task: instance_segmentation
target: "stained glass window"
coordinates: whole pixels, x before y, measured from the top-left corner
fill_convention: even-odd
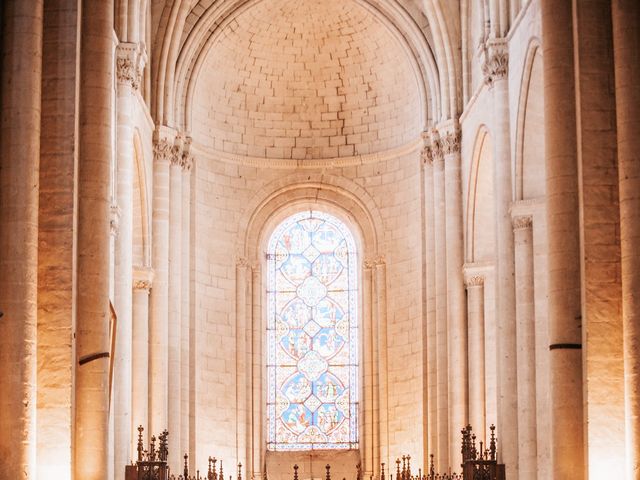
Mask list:
[[[267,408],[268,422],[268,449],[275,450],[346,449],[357,448],[358,356],[357,305],[357,259],[354,239],[346,225],[332,215],[316,211],[306,211],[291,216],[277,227],[270,239],[267,256],[268,270],[267,376],[268,386]]]

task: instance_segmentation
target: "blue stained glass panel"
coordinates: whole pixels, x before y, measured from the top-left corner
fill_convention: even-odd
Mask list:
[[[358,406],[357,254],[353,237],[345,224],[332,215],[315,211],[306,211],[293,215],[280,224],[271,236],[267,253],[268,273],[267,277],[268,311],[267,334],[267,383],[268,449],[273,450],[352,449],[358,448],[357,416]]]

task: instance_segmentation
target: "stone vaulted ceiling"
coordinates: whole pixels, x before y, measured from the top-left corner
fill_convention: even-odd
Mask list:
[[[357,156],[397,148],[418,138],[424,126],[423,104],[418,70],[412,57],[382,21],[372,11],[356,1],[282,0],[262,0],[228,18],[210,39],[202,66],[197,71],[191,106],[191,130],[195,141],[214,151],[249,157],[298,160]]]

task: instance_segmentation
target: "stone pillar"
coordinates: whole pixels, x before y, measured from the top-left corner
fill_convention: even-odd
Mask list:
[[[76,322],[75,297],[75,259],[77,206],[75,200],[77,193],[78,92],[79,58],[78,46],[80,29],[77,1],[51,0],[44,5],[44,23],[47,27],[43,34],[42,83],[47,86],[42,91],[38,229],[38,322],[37,343],[38,347],[37,414],[37,476],[38,480],[47,480],[51,478],[71,478],[72,460],[74,377],[75,347],[72,340]],[[4,465],[0,459],[0,471],[4,471]]]
[[[182,320],[181,307],[182,271],[182,254],[181,250],[182,236],[182,151],[180,150],[177,155],[171,157],[170,174],[169,231],[169,307],[168,330],[168,427],[171,437],[178,448],[169,449],[169,456],[168,463],[172,471],[180,471],[183,466],[182,452],[178,449],[182,445],[181,432],[181,327]]]
[[[486,82],[492,91],[493,105],[494,164],[494,180],[496,232],[496,300],[498,375],[498,430],[502,439],[502,447],[499,451],[499,457],[506,466],[506,474],[508,478],[518,478],[518,459],[517,444],[518,434],[517,411],[516,362],[515,293],[514,276],[514,250],[511,217],[509,210],[513,197],[512,190],[508,82],[508,54],[506,41],[502,38],[490,40],[486,46],[483,68]]]
[[[377,304],[378,300],[378,295],[376,271],[376,260],[369,260],[367,263],[371,270],[371,325],[372,347],[372,376],[373,380],[372,397],[372,413],[373,429],[374,461],[376,469],[380,469],[380,462],[387,462],[382,456],[380,418],[380,356],[379,352],[380,344]]]
[[[519,462],[519,478],[524,480],[537,478],[536,380],[535,333],[535,323],[534,270],[532,216],[518,216],[513,219],[515,254],[516,312],[517,376],[518,404],[518,440]]]
[[[373,335],[372,294],[372,274],[373,262],[369,260],[364,260],[362,271],[362,324],[361,334],[363,338],[362,357],[363,380],[360,392],[362,416],[361,421],[363,428],[360,437],[360,449],[363,462],[363,473],[366,479],[374,475],[379,475],[379,460],[375,454],[376,446],[374,442],[374,431],[376,427],[374,423],[373,394],[374,387],[373,370],[373,345],[374,339]]]
[[[112,154],[113,70],[113,2],[108,0],[83,0],[82,5],[81,47],[79,161],[78,178],[77,276],[76,381],[74,451],[75,455],[74,478],[92,480],[106,478],[108,467],[108,443],[110,343],[109,271],[110,209],[109,203]]]
[[[246,408],[247,402],[247,343],[246,339],[247,323],[247,295],[248,287],[247,278],[250,277],[250,268],[245,258],[239,258],[236,267],[236,320],[235,322],[236,334],[236,427],[235,437],[236,453],[236,457],[239,463],[246,465],[247,442],[247,420],[248,412]]]
[[[188,151],[190,142],[185,147],[182,157],[182,165],[183,169],[182,178],[182,238],[181,242],[182,252],[181,297],[182,304],[181,311],[181,390],[182,394],[181,421],[181,452],[191,452],[189,458],[190,470],[196,471],[196,451],[189,448],[190,436],[190,398],[192,385],[190,375],[190,333],[191,329],[190,284],[191,280],[190,273],[191,213],[191,169],[194,160]]]
[[[265,435],[264,423],[265,413],[265,408],[263,384],[263,367],[264,363],[263,350],[266,327],[265,320],[262,315],[262,302],[263,294],[262,271],[260,264],[252,268],[252,310],[251,314],[252,322],[252,356],[251,369],[253,393],[252,398],[252,426],[251,437],[253,441],[251,465],[254,479],[262,478],[265,473],[263,469],[266,464],[264,455]]]
[[[114,472],[119,476],[132,457],[130,448],[132,439],[131,412],[132,306],[133,211],[134,125],[133,113],[136,91],[139,85],[138,56],[138,48],[136,44],[120,43],[116,50],[117,103],[117,203],[120,210],[119,229],[115,244],[115,308],[118,319],[116,339],[117,348],[114,366],[114,462]]]
[[[615,70],[618,164],[620,215],[622,294],[624,349],[625,406],[627,478],[638,478],[640,474],[640,293],[640,226],[640,139],[638,135],[640,128],[640,61],[638,47],[640,43],[640,3],[633,0],[612,0],[612,15]]]
[[[435,133],[432,142],[434,214],[434,241],[435,259],[436,353],[437,396],[435,400],[437,405],[437,446],[435,454],[437,471],[445,471],[451,466],[449,455],[450,441],[449,420],[448,349],[447,314],[447,280],[446,247],[445,192],[444,161],[439,138]]]
[[[36,446],[36,385],[37,365],[36,361],[38,246],[38,184],[40,153],[40,129],[43,9],[43,0],[10,0],[3,3],[0,49],[2,114],[0,122],[0,269],[0,310],[3,314],[0,320],[0,423],[2,430],[0,437],[0,470],[6,478],[35,478]]]
[[[154,270],[154,284],[150,296],[149,355],[149,423],[148,433],[156,435],[168,428],[168,331],[169,309],[168,295],[169,257],[169,165],[172,157],[178,153],[171,140],[160,135],[164,132],[159,132],[154,145],[154,170],[152,226],[153,233],[152,254],[152,262]],[[171,437],[171,441],[175,443],[176,435]]]
[[[135,267],[133,273],[132,330],[132,392],[131,425],[132,431],[136,431],[137,427],[141,425],[145,428],[149,423],[149,294],[151,288],[153,273],[151,269],[143,267]],[[135,452],[136,436],[132,435],[131,442],[132,447],[131,452]]]
[[[455,124],[440,129],[440,141],[444,158],[445,200],[446,267],[449,370],[449,427],[450,431],[449,456],[452,469],[457,470],[457,461],[460,457],[460,447],[457,441],[458,434],[468,423],[468,378],[467,355],[467,325],[463,269],[462,195],[461,176],[460,131]]]
[[[583,398],[587,472],[589,478],[623,478],[625,469],[625,443],[624,368],[620,240],[620,217],[615,98],[612,92],[614,84],[613,38],[610,0],[574,1],[573,26],[577,123],[577,148],[579,183],[580,251],[581,274]]]
[[[578,202],[578,180],[576,146],[576,124],[572,22],[571,3],[551,0],[541,0],[544,80],[546,175],[549,283],[549,330],[551,394],[551,448],[552,478],[570,478],[578,480],[584,478],[583,420],[580,282]]]
[[[390,465],[388,414],[388,383],[387,379],[388,365],[387,333],[386,272],[386,265],[385,261],[382,257],[376,260],[375,270],[376,310],[377,336],[378,340],[377,351],[378,392],[380,443],[380,461]]]
[[[428,459],[430,454],[435,454],[437,447],[437,358],[436,347],[437,343],[436,326],[436,296],[435,251],[434,210],[433,173],[433,156],[430,144],[423,151],[425,204],[424,202],[425,220],[426,283],[427,301],[426,320],[427,339],[426,343],[427,357],[426,361],[427,365],[426,383],[427,395],[427,450],[424,458]]]
[[[466,281],[467,293],[468,327],[469,403],[469,422],[478,439],[486,440],[486,414],[485,391],[485,361],[484,286],[484,277],[480,275],[468,276]]]

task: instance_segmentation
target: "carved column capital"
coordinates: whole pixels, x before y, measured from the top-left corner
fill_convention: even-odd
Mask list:
[[[194,158],[192,154],[188,153],[183,153],[182,158],[181,165],[184,171],[188,172],[192,169],[194,161]]]
[[[465,284],[467,288],[481,286],[485,285],[484,284],[484,276],[480,275],[474,275],[467,277],[465,280]]]
[[[133,290],[142,290],[148,292],[146,293],[150,292],[151,286],[151,281],[147,280],[135,280],[133,283]]]
[[[494,85],[496,81],[506,78],[508,71],[508,51],[507,44],[505,39],[493,39],[487,41],[484,45],[484,59],[482,67],[485,82],[490,88]]]
[[[145,55],[141,53],[139,45],[134,43],[123,43],[118,44],[116,51],[116,77],[119,85],[129,86],[134,90],[138,90],[140,86]]]
[[[431,159],[432,163],[437,165],[442,163],[444,159],[444,155],[443,153],[441,139],[438,133],[434,130],[431,137],[431,146],[430,144]]]
[[[153,279],[154,273],[153,269],[149,267],[139,266],[133,266],[133,290],[145,290],[149,292],[152,286]]]
[[[430,164],[429,165],[433,163],[433,153],[432,149],[430,145],[426,145],[428,146],[424,146],[421,152],[421,157],[422,163],[426,164]]]
[[[164,138],[154,141],[153,147],[154,161],[165,162],[169,162],[173,155],[177,154],[177,147],[171,142],[167,139]]]
[[[114,237],[118,237],[119,226],[119,222],[121,214],[121,210],[118,205],[112,204],[110,207],[110,234]]]
[[[512,219],[513,228],[514,230],[531,229],[532,227],[532,215],[520,215],[522,216],[517,216]]]
[[[461,147],[461,134],[460,130],[456,128],[448,132],[440,137],[440,143],[443,155],[450,155],[460,153]]]
[[[188,136],[184,136],[183,141],[181,159],[181,166],[186,172],[190,171],[193,165],[194,158],[190,151],[191,147],[192,138]]]
[[[173,140],[164,137],[154,141],[153,149],[154,153],[154,160],[161,162],[169,162],[170,165],[178,167],[188,172],[193,167],[194,157],[190,152],[191,138],[182,134],[178,134]]]
[[[364,268],[371,269],[373,269],[377,267],[382,266],[386,264],[386,260],[384,256],[385,255],[379,255],[375,257],[371,257],[363,260],[363,264]]]

